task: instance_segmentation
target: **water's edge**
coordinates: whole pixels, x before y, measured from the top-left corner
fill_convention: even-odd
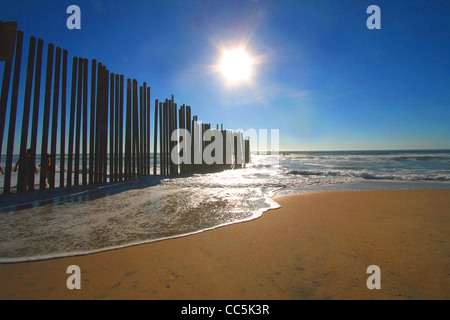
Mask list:
[[[269,211],[281,208],[281,206],[269,197],[266,201],[270,207],[259,210],[258,214],[250,218],[237,221],[228,222],[215,226],[187,233],[153,239],[114,246],[84,251],[77,251],[61,253],[57,253],[38,256],[14,258],[0,258],[0,264],[6,264],[25,263],[42,261],[58,259],[71,258],[73,257],[90,255],[104,252],[122,249],[142,245],[153,243],[190,236],[235,224],[252,221],[258,219],[263,216],[263,214]]]

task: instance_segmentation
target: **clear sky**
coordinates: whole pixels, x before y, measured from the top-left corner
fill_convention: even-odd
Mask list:
[[[190,105],[201,120],[233,129],[280,129],[280,150],[450,149],[450,1],[318,0],[314,1],[252,0],[145,0],[133,1],[91,0],[87,1],[1,0],[0,5],[0,21],[16,20],[26,39],[33,35],[68,50],[69,54],[99,60],[111,71],[151,85],[152,100],[169,98],[172,93],[178,103]],[[245,43],[245,49],[257,63],[253,67],[251,81],[228,86],[222,73],[213,71],[221,59],[223,48],[232,48]],[[66,26],[67,6],[77,4],[81,10],[81,30],[69,30]],[[381,8],[381,30],[370,30],[366,27],[367,7],[374,4]]]

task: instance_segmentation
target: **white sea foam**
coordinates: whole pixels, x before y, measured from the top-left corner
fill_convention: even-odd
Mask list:
[[[279,156],[253,155],[249,168],[204,174],[196,174],[169,179],[162,179],[150,176],[127,182],[89,187],[76,187],[32,192],[24,194],[0,197],[0,263],[37,260],[92,253],[193,234],[230,224],[258,218],[266,211],[280,206],[269,198],[279,194],[326,190],[355,190],[433,188],[450,188],[449,152],[343,152],[339,153],[293,153]]]

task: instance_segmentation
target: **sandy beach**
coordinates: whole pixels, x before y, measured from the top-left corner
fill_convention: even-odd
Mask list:
[[[190,236],[83,256],[24,263],[0,265],[0,299],[284,299],[450,299],[450,247],[449,243],[450,209],[450,189],[437,190],[377,191],[342,191],[307,193],[273,198],[282,208],[266,212],[260,219],[228,226]],[[72,264],[81,268],[81,290],[70,290],[66,288],[67,268]],[[369,265],[378,265],[381,270],[381,290],[369,290],[365,283],[370,275],[365,272]]]

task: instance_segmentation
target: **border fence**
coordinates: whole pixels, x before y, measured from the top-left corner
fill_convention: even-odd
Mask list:
[[[234,132],[220,128],[211,129],[211,125],[199,122],[196,116],[192,115],[191,107],[175,103],[173,95],[164,101],[154,100],[154,120],[152,133],[150,86],[145,82],[139,85],[137,81],[112,72],[95,59],[89,59],[73,56],[70,75],[68,51],[47,43],[46,63],[43,67],[44,41],[31,36],[29,40],[24,89],[20,84],[24,33],[17,29],[17,22],[0,22],[0,61],[4,61],[0,98],[0,150],[3,178],[3,194],[28,190],[100,184],[124,181],[147,175],[175,175],[212,169],[222,169],[245,166],[250,160],[250,143],[241,132]],[[222,137],[223,150],[214,149],[217,137]],[[210,151],[216,161],[210,162],[202,156],[206,151]],[[21,121],[20,134],[16,141],[16,121]],[[18,155],[13,153],[15,144],[20,147]],[[211,137],[210,141],[204,139],[206,131]],[[45,83],[41,82],[45,67]],[[3,154],[4,137],[7,150]],[[18,109],[19,100],[24,109]],[[18,175],[13,174],[18,168]]]

